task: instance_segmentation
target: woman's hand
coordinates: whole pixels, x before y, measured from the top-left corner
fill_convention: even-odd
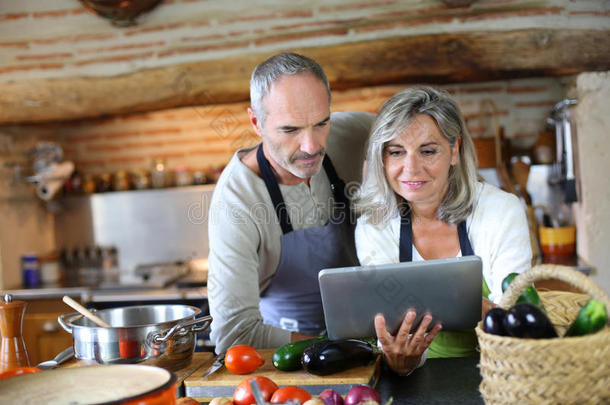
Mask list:
[[[484,297],[482,299],[482,314],[481,318],[482,320],[490,309],[497,306],[495,303]]]
[[[397,334],[393,336],[387,331],[385,319],[383,315],[379,314],[375,317],[375,327],[377,336],[382,347],[387,364],[393,371],[401,375],[407,375],[418,366],[422,355],[442,328],[440,324],[436,324],[428,334],[425,333],[432,320],[431,314],[426,314],[421,321],[415,333],[409,334],[417,313],[413,310],[409,310],[405,316]]]

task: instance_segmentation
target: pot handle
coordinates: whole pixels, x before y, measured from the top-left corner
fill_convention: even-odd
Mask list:
[[[171,338],[177,333],[179,332],[182,334],[200,332],[204,330],[209,326],[212,321],[212,317],[210,315],[194,319],[179,323],[174,326],[163,336],[159,333],[154,334],[151,338],[155,344],[159,344],[164,343]],[[200,323],[204,321],[204,324],[200,326],[192,326]],[[190,327],[189,330],[185,328]]]
[[[70,322],[74,320],[75,318],[82,317],[82,315],[76,312],[72,312],[74,313],[61,314],[63,315],[58,316],[58,322],[63,329],[67,332],[71,334],[72,334],[72,330]],[[70,317],[66,322],[65,318]]]

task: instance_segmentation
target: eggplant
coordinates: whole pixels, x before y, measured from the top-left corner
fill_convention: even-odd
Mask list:
[[[494,307],[489,310],[485,316],[483,322],[483,331],[487,333],[502,336],[509,336],[504,326],[504,319],[506,315],[506,310],[500,307]]]
[[[558,337],[554,327],[548,317],[540,308],[533,304],[529,303],[517,303],[507,311],[503,324],[505,329],[510,336],[521,338],[541,339],[546,338],[553,338]]]
[[[326,375],[336,373],[348,369],[368,364],[375,360],[378,355],[382,353],[381,349],[367,342],[355,339],[343,339],[331,341],[322,341],[315,343],[303,351],[302,364],[305,370],[310,373],[316,375]]]

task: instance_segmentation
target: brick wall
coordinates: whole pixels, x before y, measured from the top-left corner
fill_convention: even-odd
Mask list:
[[[469,7],[452,8],[437,0],[332,0],[309,2],[265,1],[264,6],[249,0],[216,1],[206,0],[165,0],[156,9],[140,17],[136,26],[118,29],[104,19],[88,13],[77,0],[55,0],[51,2],[35,0],[0,1],[0,81],[80,75],[114,75],[148,68],[202,60],[218,59],[247,52],[266,53],[299,47],[336,44],[402,36],[477,30],[509,30],[527,28],[581,28],[606,30],[610,22],[610,11],[606,0],[575,1],[571,0],[479,0]]]
[[[249,125],[246,111],[248,102],[219,105],[189,107],[138,114],[65,123],[0,127],[0,135],[10,127],[11,139],[17,140],[21,134],[29,134],[30,138],[55,139],[63,146],[66,158],[75,162],[80,171],[96,175],[124,170],[149,169],[153,158],[164,158],[170,168],[180,165],[186,165],[192,170],[205,170],[226,164],[236,149],[256,143],[259,139]],[[465,116],[469,130],[474,137],[492,137],[500,124],[505,127],[506,136],[525,146],[531,146],[545,126],[545,120],[553,105],[563,97],[563,84],[557,79],[543,78],[441,86],[453,94],[459,103]],[[332,111],[356,110],[376,112],[384,102],[407,85],[390,85],[333,92]]]

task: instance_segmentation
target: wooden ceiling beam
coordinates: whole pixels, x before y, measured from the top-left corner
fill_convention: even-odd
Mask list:
[[[443,83],[466,82],[532,77],[568,75],[588,71],[610,71],[610,31],[529,29],[512,31],[471,32],[412,36],[293,50],[311,56],[324,67],[334,90],[374,85],[398,83]],[[254,67],[269,54],[252,53],[229,58],[196,62],[144,70],[122,75],[107,77],[78,77],[0,82],[0,123],[20,123],[79,119],[196,105],[246,101],[249,97],[249,76]]]

